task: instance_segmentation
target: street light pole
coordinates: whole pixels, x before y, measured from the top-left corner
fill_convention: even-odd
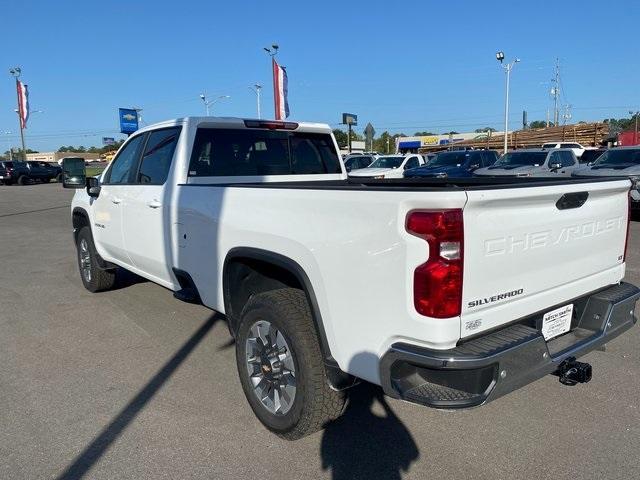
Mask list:
[[[277,118],[277,107],[276,103],[277,89],[275,74],[274,75],[275,67],[275,56],[277,55],[279,47],[276,43],[271,45],[271,48],[265,46],[263,49],[271,58],[271,66],[272,80],[274,100],[274,110],[276,110],[275,118]]]
[[[17,99],[18,105],[18,109],[20,109],[20,96],[19,92],[20,86],[19,78],[21,75],[21,67],[14,67],[9,70],[10,74],[15,77],[16,89]],[[21,139],[23,159],[26,160],[26,150],[23,130],[22,119],[19,113],[18,114]]]
[[[257,100],[257,118],[261,120],[261,93],[262,85],[261,85],[257,83],[253,86],[254,87],[250,86],[248,88],[256,94]]]
[[[203,92],[200,96],[205,106],[206,116],[210,116],[210,106],[214,105],[214,104],[223,99],[232,98],[228,95],[223,95],[219,96],[214,99],[210,100],[207,100],[205,95]]]
[[[509,104],[510,76],[511,71],[516,63],[520,62],[519,58],[514,59],[511,63],[503,64],[504,57],[504,53],[500,51],[496,53],[496,58],[500,63],[506,74],[505,95],[505,101],[504,136],[503,153],[507,153],[508,145],[508,126]]]

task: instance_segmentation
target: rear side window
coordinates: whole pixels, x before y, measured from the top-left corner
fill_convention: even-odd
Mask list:
[[[149,135],[146,144],[139,171],[137,175],[137,183],[153,185],[162,185],[166,181],[177,143],[181,128],[177,127],[153,131]]]
[[[561,148],[581,148],[580,145],[573,143],[562,143],[561,146]]]
[[[240,130],[236,129],[198,129],[189,168],[189,176],[245,176],[332,173],[341,173],[340,161],[329,134],[304,133],[255,129]]]
[[[128,142],[114,159],[111,166],[106,175],[104,184],[121,184],[132,183],[137,164],[143,144],[144,133],[133,138]]]
[[[563,167],[567,167],[575,165],[576,161],[575,163],[574,157],[570,151],[564,151],[562,152],[558,152],[560,153],[561,161]]]
[[[409,159],[405,165],[404,169],[406,170],[414,168],[418,168],[416,167],[420,166],[419,159],[416,157],[411,157],[413,158]]]

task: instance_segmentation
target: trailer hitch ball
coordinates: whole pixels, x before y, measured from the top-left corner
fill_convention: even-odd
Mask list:
[[[560,383],[569,386],[573,386],[579,383],[586,383],[590,381],[592,377],[592,367],[590,364],[576,361],[575,357],[570,357],[562,362],[555,373],[559,378]]]

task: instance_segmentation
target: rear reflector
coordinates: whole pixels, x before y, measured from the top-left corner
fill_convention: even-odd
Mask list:
[[[630,225],[631,217],[632,213],[631,206],[632,199],[631,194],[631,189],[628,194],[628,210],[627,227],[626,231],[625,244],[623,256],[623,262],[627,261],[626,260],[628,244]]]
[[[271,121],[251,120],[244,120],[244,123],[247,128],[264,128],[272,130],[294,130],[298,128],[298,123],[294,122]]]
[[[429,249],[427,262],[417,267],[414,273],[414,305],[419,314],[435,318],[447,318],[460,315],[461,311],[463,278],[463,215],[461,209],[453,209],[438,211],[418,211],[410,212],[407,217],[406,229],[409,233],[425,240],[428,244]]]

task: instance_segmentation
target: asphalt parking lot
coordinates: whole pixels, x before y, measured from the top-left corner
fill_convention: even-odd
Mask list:
[[[301,478],[528,479],[633,479],[640,470],[640,325],[608,345],[606,352],[593,352],[584,358],[594,366],[594,378],[590,384],[567,388],[550,376],[483,407],[464,411],[438,411],[382,397],[379,389],[366,385],[352,390],[346,415],[323,431],[295,442],[282,441],[262,427],[246,403],[236,372],[233,344],[223,320],[206,308],[176,301],[168,290],[131,275],[125,276],[116,290],[93,295],[83,289],[77,269],[68,208],[72,194],[55,184],[0,188],[0,479],[80,478],[113,479],[176,478]],[[640,222],[632,223],[626,280],[640,284]]]

